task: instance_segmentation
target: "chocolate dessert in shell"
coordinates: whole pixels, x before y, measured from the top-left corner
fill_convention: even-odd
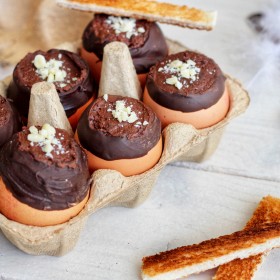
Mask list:
[[[30,209],[34,213],[44,213],[47,215],[53,211],[58,213],[76,206],[82,203],[82,207],[86,201],[89,191],[89,173],[86,155],[84,151],[74,139],[64,129],[56,129],[46,124],[42,127],[36,126],[24,127],[22,131],[14,135],[11,140],[2,147],[0,157],[1,190],[2,196],[7,196],[7,192],[13,195],[7,200],[1,199],[0,210],[5,216],[11,219],[22,223],[35,225],[50,225],[45,223],[43,214],[41,224],[36,224],[33,219],[37,219],[27,213],[16,213],[18,210],[17,205]],[[62,222],[59,217],[57,213],[55,220]],[[12,201],[11,206],[7,205],[10,199]]]
[[[31,88],[33,84],[44,81],[53,82],[59,95],[61,102],[68,117],[71,117],[77,110],[88,102],[95,94],[96,89],[92,81],[87,63],[80,57],[76,54],[65,50],[52,49],[46,52],[39,50],[33,53],[28,53],[16,66],[13,73],[13,79],[8,89],[8,98],[12,99],[20,114],[27,118]],[[60,64],[59,71],[65,72],[63,77],[57,81],[50,76],[54,74],[52,69],[47,69],[48,73],[44,73],[46,66],[36,65],[35,57],[41,57],[43,56],[45,60],[44,65],[53,61]]]
[[[148,104],[159,116],[164,126],[174,122],[184,122],[192,124],[198,128],[208,127],[220,121],[226,114],[229,108],[229,97],[226,85],[226,78],[217,64],[211,59],[202,54],[190,51],[185,51],[180,53],[174,54],[167,57],[152,67],[148,75],[144,97],[144,102]],[[192,121],[193,118],[197,119],[193,124]],[[208,119],[204,122],[203,118]]]
[[[11,138],[14,133],[18,132],[21,128],[21,121],[19,115],[17,111],[14,107],[7,99],[0,95],[0,147],[4,144]]]
[[[84,112],[79,121],[77,129],[77,136],[81,144],[87,151],[103,161],[114,163],[119,160],[131,160],[148,156],[149,152],[154,149],[160,151],[152,161],[152,166],[157,162],[160,156],[162,148],[161,143],[161,127],[160,122],[152,110],[140,101],[133,98],[125,97],[114,95],[105,95],[96,99]],[[93,165],[89,162],[89,168]],[[140,165],[136,168],[142,168]]]

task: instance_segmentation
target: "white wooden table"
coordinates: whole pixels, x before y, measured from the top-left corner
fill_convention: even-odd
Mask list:
[[[166,167],[162,172],[149,199],[142,205],[136,209],[116,208],[109,208],[101,210],[90,217],[77,245],[74,250],[64,257],[34,256],[27,255],[13,246],[0,233],[0,280],[69,279],[128,280],[140,279],[141,257],[180,246],[198,242],[242,229],[251,216],[261,198],[269,194],[280,198],[280,143],[280,97],[279,92],[280,84],[279,73],[271,70],[262,71],[263,63],[251,50],[252,45],[256,45],[258,41],[257,35],[249,28],[245,20],[248,15],[259,10],[268,4],[268,0],[243,1],[205,0],[203,1],[188,1],[188,3],[198,6],[219,11],[217,28],[212,32],[193,31],[171,26],[162,26],[166,35],[214,58],[225,72],[241,80],[251,94],[251,104],[247,112],[228,126],[218,149],[211,159],[202,164],[186,163],[175,163]],[[272,251],[257,274],[255,280],[280,280],[280,249]],[[187,279],[210,279],[216,271],[212,270]],[[172,1],[181,4],[187,1]]]

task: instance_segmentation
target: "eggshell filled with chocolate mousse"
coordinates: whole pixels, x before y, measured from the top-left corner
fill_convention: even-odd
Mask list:
[[[178,122],[190,124],[199,129],[209,127],[221,121],[226,115],[229,109],[230,103],[229,91],[226,85],[226,79],[218,65],[213,60],[202,54],[190,51],[185,51],[167,57],[152,67],[148,75],[146,86],[143,98],[144,102],[154,110],[160,119],[164,127],[171,123]]]
[[[154,166],[158,161],[162,152],[161,123],[153,111],[142,102],[133,98],[111,95],[107,95],[97,98],[87,109],[80,118],[77,128],[76,136],[87,152],[90,170],[93,171],[99,169],[114,169],[126,176],[136,175],[145,172]]]
[[[20,114],[26,118],[28,114],[30,95],[33,84],[44,81],[54,83],[61,102],[72,126],[75,127],[80,116],[83,111],[96,95],[96,88],[91,77],[89,67],[85,61],[75,53],[64,50],[52,49],[46,52],[39,50],[33,53],[28,53],[16,66],[13,73],[13,78],[8,88],[7,97],[13,101]]]
[[[13,134],[21,130],[21,121],[18,113],[14,107],[7,99],[0,95],[0,147],[7,142],[11,138]]]
[[[2,147],[0,155],[0,212],[9,219],[23,224],[37,226],[48,226],[62,223],[77,215],[81,211],[88,199],[89,193],[89,178],[90,176],[88,168],[86,154],[77,142],[65,130],[57,129],[45,123],[42,127],[35,126],[27,127],[13,136],[11,140]]]
[[[168,54],[168,48],[162,32],[158,25],[155,23],[144,20],[136,20],[132,18],[128,18],[105,15],[106,14],[96,14],[93,19],[86,28],[83,34],[83,46],[81,50],[81,55],[89,64],[96,81],[99,82],[101,70],[104,46],[115,41],[123,42],[128,46],[138,77],[143,89],[146,81],[146,76],[149,71],[150,67],[163,58]]]

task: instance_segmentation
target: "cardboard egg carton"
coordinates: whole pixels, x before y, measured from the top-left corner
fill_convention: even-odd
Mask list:
[[[169,163],[176,160],[197,161],[201,161],[207,158],[213,153],[217,146],[225,126],[233,119],[245,111],[249,104],[249,98],[248,94],[237,81],[227,75],[227,85],[230,91],[230,108],[225,118],[215,125],[205,129],[196,129],[191,125],[179,123],[174,123],[167,126],[162,132],[164,143],[164,147],[162,155],[158,163],[151,169],[139,175],[126,177],[114,170],[98,170],[93,173],[91,177],[91,186],[90,197],[85,207],[77,216],[62,224],[43,227],[29,226],[9,220],[4,216],[0,214],[0,228],[9,241],[21,250],[29,254],[38,255],[47,255],[60,256],[65,254],[72,250],[77,242],[80,234],[89,216],[102,208],[111,206],[136,207],[145,201],[148,197],[153,187],[162,168]],[[38,108],[29,117],[29,125],[35,124],[39,126],[48,121],[51,125],[69,130],[69,126],[64,111],[60,102],[54,100],[58,98],[55,89],[50,88],[43,82],[32,90],[30,104],[36,104],[34,108]],[[175,42],[168,40],[170,53],[178,52],[186,49],[185,47]],[[7,82],[0,82],[0,94],[4,96],[6,95]],[[62,111],[64,115],[60,120],[52,113]],[[66,49],[73,48],[73,44],[65,44],[58,47]],[[38,110],[42,104],[44,109]]]

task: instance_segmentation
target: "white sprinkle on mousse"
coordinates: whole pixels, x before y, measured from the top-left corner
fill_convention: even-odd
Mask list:
[[[139,120],[134,126],[138,128],[142,126],[147,126],[149,123],[150,122],[144,121],[142,124]]]
[[[117,100],[116,103],[115,110],[112,110],[112,114],[114,118],[118,120],[120,122],[126,121],[129,123],[134,123],[138,118],[135,112],[133,110],[132,112],[131,106],[128,106],[126,107],[125,101],[121,100]]]
[[[172,75],[172,76],[171,78],[167,78],[166,81],[167,84],[171,85],[175,85],[176,88],[181,89],[183,85],[176,76]]]
[[[126,33],[126,36],[129,40],[133,35],[136,36],[140,34],[138,33],[144,33],[145,31],[146,30],[142,27],[138,27],[140,28],[136,29],[136,20],[132,18],[126,18],[111,16],[109,16],[106,21],[114,30],[117,35],[121,33]]]
[[[66,76],[66,71],[61,69],[62,65],[63,65],[63,61],[58,60],[54,59],[50,59],[48,62],[43,55],[37,54],[39,55],[36,55],[33,61],[33,63],[36,68],[36,72],[43,80],[47,79],[47,82],[63,82]]]
[[[59,83],[60,87],[64,87],[70,82],[69,80],[65,81],[67,74],[65,70],[63,70],[63,61],[54,59],[53,58],[48,61],[47,62],[45,58],[43,55],[39,54],[38,55],[37,54],[32,62],[36,68],[36,72],[42,80],[46,80],[46,81],[51,83],[58,82],[65,82],[63,83]],[[58,53],[58,58],[61,59],[63,55],[59,54]],[[75,81],[78,79],[75,77],[71,80]]]
[[[56,131],[54,127],[48,124],[44,124],[40,130],[39,130],[34,126],[29,127],[29,132],[30,132],[27,136],[28,141],[30,141],[32,146],[37,145],[35,146],[40,146],[42,150],[46,155],[48,157],[53,158],[53,155],[50,153],[54,150],[57,154],[62,154],[66,153],[59,139],[55,137]]]
[[[185,62],[182,61],[177,59],[177,60],[172,61],[164,66],[159,68],[158,71],[161,72],[168,74],[174,74],[169,78],[165,79],[166,84],[173,85],[177,88],[180,89],[186,84],[187,86],[187,82],[182,83],[182,79],[186,79],[190,80],[190,83],[194,83],[193,82],[198,80],[199,78],[199,74],[201,70],[199,67],[196,67],[196,62],[190,59]]]
[[[128,123],[132,123],[137,122],[135,123],[134,127],[146,126],[150,123],[146,121],[145,120],[142,124],[140,121],[136,122],[138,118],[135,112],[133,111],[132,110],[132,105],[126,107],[125,101],[121,100],[117,100],[115,104],[115,110],[110,109],[110,108],[106,111],[111,112],[112,112],[113,117],[119,121],[120,122],[127,121]],[[103,98],[107,103],[108,99],[108,94],[104,94],[103,97]]]

